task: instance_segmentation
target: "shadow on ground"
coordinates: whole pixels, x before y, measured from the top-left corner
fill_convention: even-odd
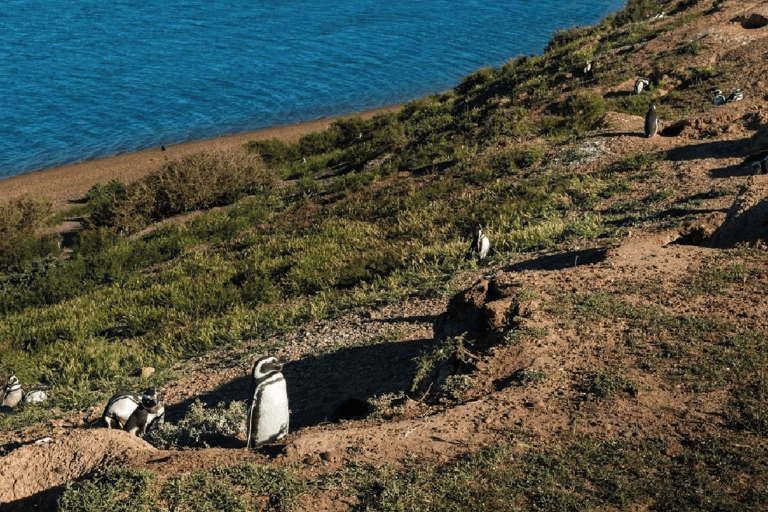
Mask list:
[[[319,424],[330,420],[337,408],[348,398],[363,400],[390,393],[398,393],[408,388],[415,372],[416,366],[414,359],[427,347],[431,340],[423,339],[415,341],[397,342],[345,349],[332,353],[307,358],[285,364],[282,371],[286,380],[291,413],[290,422],[291,430]],[[251,387],[250,377],[245,375],[207,393],[195,397],[209,405],[236,400],[248,400]],[[175,423],[184,416],[192,401],[192,399],[166,408],[166,420]]]
[[[604,260],[606,256],[606,248],[599,248],[576,251],[571,251],[553,255],[544,255],[537,258],[516,263],[509,266],[506,271],[543,270],[560,270],[565,268],[569,268],[581,265],[598,263]]]

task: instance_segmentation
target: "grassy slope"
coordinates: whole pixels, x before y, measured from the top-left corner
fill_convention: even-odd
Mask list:
[[[515,59],[497,69],[485,68],[465,78],[453,92],[413,101],[399,113],[381,115],[370,121],[347,120],[289,146],[276,141],[249,144],[244,152],[232,155],[203,155],[167,165],[164,173],[131,186],[113,183],[93,188],[83,212],[91,221],[63,259],[56,244],[24,232],[43,216],[26,214],[31,221],[8,222],[0,257],[7,268],[0,278],[0,352],[6,372],[14,371],[24,382],[43,381],[52,386],[53,414],[101,401],[116,388],[163,384],[175,362],[213,347],[295,327],[312,318],[334,316],[356,306],[378,304],[412,295],[429,296],[450,293],[450,276],[474,266],[463,258],[472,226],[479,223],[494,235],[494,261],[500,262],[517,253],[566,248],[575,241],[609,245],[632,226],[679,221],[658,206],[671,192],[661,191],[629,199],[634,184],[650,178],[663,155],[640,154],[590,172],[562,170],[540,165],[559,145],[575,140],[610,110],[640,115],[656,91],[608,100],[592,90],[634,77],[616,50],[703,15],[694,2],[638,1],[596,26],[557,33],[542,56]],[[299,495],[326,489],[364,497],[372,510],[443,508],[473,508],[575,510],[601,505],[622,507],[630,503],[654,503],[661,508],[714,509],[741,501],[742,510],[766,501],[765,483],[739,496],[726,492],[740,475],[761,475],[768,457],[758,448],[747,459],[722,440],[703,446],[692,445],[682,457],[660,456],[652,441],[601,446],[588,444],[516,457],[507,446],[472,453],[449,465],[400,468],[352,467],[319,481],[305,482],[293,474],[250,465],[183,477],[158,485],[150,472],[111,470],[100,481],[84,483],[65,495],[61,510],[80,510],[96,492],[113,500],[144,503],[185,503],[198,499],[225,510],[248,510],[253,496],[273,494],[275,508],[290,508]],[[684,83],[665,97],[666,119],[688,114],[713,82],[722,78],[728,69],[685,67],[684,58],[702,49],[685,44],[660,57],[653,72]],[[0,419],[0,429],[39,421],[51,411],[29,407]],[[222,205],[185,223],[170,223],[139,236],[140,229],[178,213]],[[600,59],[593,83],[569,76],[588,59]],[[662,10],[679,15],[665,23],[648,24],[642,20]],[[159,368],[148,384],[136,377],[143,365]],[[12,211],[39,212],[41,205],[11,204]],[[745,398],[760,407],[762,390]],[[613,205],[597,216],[591,212],[606,201]],[[766,428],[758,410],[758,430]],[[494,485],[478,487],[477,478]]]

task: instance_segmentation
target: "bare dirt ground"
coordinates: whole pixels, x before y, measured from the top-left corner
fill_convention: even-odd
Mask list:
[[[582,375],[621,356],[626,328],[621,322],[598,322],[587,336],[545,311],[532,309],[525,322],[549,328],[545,337],[535,342],[499,347],[477,361],[473,387],[456,405],[405,400],[376,418],[336,423],[327,421],[344,398],[368,398],[405,390],[415,371],[413,360],[433,337],[432,323],[448,306],[448,301],[411,300],[376,310],[360,310],[335,321],[319,321],[273,340],[283,347],[279,355],[290,361],[285,367],[292,412],[291,434],[277,444],[255,451],[245,451],[242,440],[232,440],[221,447],[198,450],[159,450],[126,433],[85,426],[99,416],[100,408],[20,431],[0,433],[4,452],[0,469],[0,501],[14,511],[55,499],[62,484],[110,463],[149,469],[164,478],[191,471],[252,461],[278,465],[296,463],[307,475],[331,471],[354,459],[377,464],[396,463],[412,456],[438,462],[473,448],[517,439],[515,433],[523,429],[534,446],[558,446],[572,441],[656,436],[666,439],[674,452],[676,442],[721,427],[728,398],[726,392],[692,393],[665,383],[652,373],[629,369],[629,377],[643,384],[635,396],[621,395],[607,405],[585,395],[576,385]],[[767,1],[730,1],[718,11],[646,43],[631,57],[642,72],[659,53],[684,41],[699,40],[707,49],[692,58],[691,66],[739,61],[731,88],[742,88],[744,100],[690,115],[679,136],[642,138],[643,118],[609,113],[602,128],[578,144],[597,148],[594,158],[582,164],[586,171],[638,152],[667,151],[659,173],[637,196],[668,188],[675,191],[675,199],[704,197],[713,190],[731,190],[728,194],[711,196],[689,212],[694,219],[675,229],[635,229],[616,246],[604,248],[585,245],[565,254],[527,255],[457,278],[457,291],[469,288],[486,274],[500,284],[538,290],[545,298],[559,288],[586,293],[655,283],[659,288],[657,305],[672,314],[706,315],[768,332],[767,273],[744,287],[734,286],[726,295],[701,295],[687,301],[676,292],[703,267],[726,258],[739,259],[731,250],[741,243],[763,248],[768,235],[768,177],[740,165],[745,156],[766,148],[768,116],[765,54],[768,49],[768,25]],[[208,403],[247,399],[250,361],[248,344],[187,362],[182,369],[185,376],[162,390],[170,421],[176,421],[195,397]],[[510,375],[525,369],[546,371],[550,378],[533,386],[510,385]],[[325,355],[305,356],[309,352],[336,344],[351,347]],[[347,510],[349,503],[328,499],[328,509]],[[368,346],[365,341],[389,335],[394,341]],[[33,442],[47,436],[52,440],[37,445]],[[631,91],[632,79],[621,87]],[[713,2],[700,2],[707,9]]]

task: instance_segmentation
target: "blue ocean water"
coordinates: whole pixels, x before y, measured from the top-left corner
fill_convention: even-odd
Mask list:
[[[12,0],[4,0],[0,12],[0,178],[68,163],[158,146],[304,121],[400,103],[455,87],[462,77],[486,65],[497,66],[517,55],[541,52],[556,29],[593,24],[624,5],[624,0],[345,0]]]

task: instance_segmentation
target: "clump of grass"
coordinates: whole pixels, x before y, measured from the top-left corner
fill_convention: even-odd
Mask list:
[[[518,345],[527,340],[540,340],[545,339],[549,331],[546,326],[539,327],[539,326],[530,325],[523,328],[510,330],[505,336],[504,343],[511,346]]]
[[[208,447],[211,442],[227,437],[236,437],[245,431],[245,423],[246,407],[243,401],[232,401],[227,405],[220,403],[213,407],[208,408],[197,398],[190,406],[185,416],[176,424],[165,423],[159,428],[147,433],[145,439],[158,448],[181,447]]]
[[[38,232],[52,213],[52,204],[46,199],[26,195],[11,200],[0,205],[0,267],[18,265],[33,258],[58,254],[58,239],[54,236],[48,236],[40,237]]]
[[[120,187],[117,183],[91,190],[90,199],[96,202],[87,223],[91,227],[106,227],[126,233],[135,232],[151,222],[189,211],[230,204],[244,196],[272,188],[277,183],[274,174],[268,171],[257,156],[242,149],[232,149],[219,151],[203,152],[166,162],[161,171],[149,175],[134,183]]]
[[[262,510],[266,504],[269,510],[283,511],[295,510],[298,498],[313,488],[289,470],[282,470],[250,463],[244,463],[233,467],[191,472],[160,482],[155,474],[147,470],[139,471],[117,466],[109,466],[102,471],[84,480],[68,482],[57,504],[59,512],[87,512],[149,510],[189,510],[243,511]]]
[[[569,135],[582,133],[595,128],[597,124],[610,109],[609,103],[601,96],[594,93],[588,92],[583,94],[569,96],[556,107],[556,112],[562,118],[557,125],[558,131],[554,131],[550,134],[555,135],[562,133]]]
[[[157,479],[155,474],[147,470],[136,470],[115,466],[108,466],[90,479],[78,482],[72,481],[67,482],[63,493],[57,502],[57,510],[61,512],[99,512],[107,510],[141,510],[149,500],[154,501],[151,489]]]
[[[469,349],[463,335],[452,337],[448,337],[441,340],[432,348],[420,355],[417,361],[417,369],[411,384],[410,393],[420,395],[431,393],[436,394],[444,390],[446,384],[453,376],[453,384],[459,389],[468,383],[462,378],[458,378],[466,369],[471,360]]]
[[[639,390],[638,384],[631,379],[617,373],[599,371],[588,375],[580,382],[579,387],[583,392],[592,394],[599,398],[607,398],[619,392],[625,392],[635,396]]]

